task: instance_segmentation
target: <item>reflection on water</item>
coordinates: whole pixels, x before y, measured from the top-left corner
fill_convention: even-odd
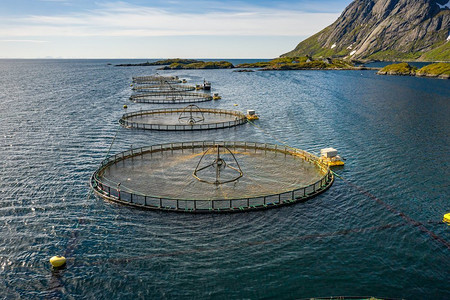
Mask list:
[[[449,183],[450,82],[443,80],[409,77],[378,76],[372,71],[308,71],[236,73],[231,70],[193,70],[167,71],[162,75],[178,75],[193,84],[202,82],[204,78],[212,82],[213,92],[219,92],[223,100],[201,103],[201,107],[245,110],[254,108],[261,118],[257,123],[264,131],[247,124],[229,129],[197,132],[156,132],[121,128],[117,122],[123,113],[123,105],[128,104],[128,112],[161,107],[157,105],[134,104],[129,101],[131,76],[154,74],[154,67],[119,68],[107,65],[107,60],[0,60],[0,142],[2,157],[0,161],[0,297],[11,298],[158,298],[300,298],[336,295],[367,295],[413,299],[448,299],[449,250],[425,233],[362,192],[367,191],[445,240],[450,241],[449,227],[441,222],[443,214],[448,213]],[[89,177],[105,157],[112,142],[111,153],[116,153],[135,147],[178,141],[209,140],[251,141],[275,143],[271,135],[296,147],[316,153],[323,147],[336,147],[346,159],[346,166],[336,172],[362,189],[357,189],[339,180],[326,192],[307,202],[283,208],[251,213],[216,215],[191,215],[143,211],[105,202],[88,195]],[[68,258],[67,268],[55,274],[51,272],[47,259],[56,254],[65,254]],[[288,163],[275,173],[286,175],[282,169],[293,170],[295,166]],[[260,166],[271,171],[270,160]]]

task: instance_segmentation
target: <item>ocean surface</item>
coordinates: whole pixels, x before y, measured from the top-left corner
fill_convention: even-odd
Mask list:
[[[254,108],[261,118],[257,123],[264,132],[249,124],[223,130],[196,132],[158,132],[124,129],[117,124],[124,111],[123,105],[128,104],[128,111],[161,107],[157,105],[134,104],[129,101],[131,76],[155,74],[156,67],[113,67],[117,63],[137,62],[132,60],[0,60],[0,298],[49,299],[291,299],[333,296],[368,296],[413,299],[450,299],[450,227],[442,222],[444,214],[450,212],[450,81],[426,78],[378,76],[372,71],[277,71],[238,73],[228,70],[194,70],[160,71],[162,75],[177,75],[193,84],[202,82],[204,78],[212,82],[213,90],[222,96],[222,100],[202,103],[202,107],[245,110]],[[299,148],[317,154],[321,148],[335,147],[346,160],[346,166],[335,171],[341,176],[328,191],[304,203],[263,211],[233,214],[197,215],[139,210],[95,198],[89,191],[89,177],[108,154],[148,145],[178,141],[219,140],[252,141],[278,143],[273,137]],[[48,261],[53,255],[64,255],[69,260],[64,270],[53,270]]]

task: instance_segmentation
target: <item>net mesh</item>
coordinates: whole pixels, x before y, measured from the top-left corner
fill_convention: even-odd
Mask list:
[[[283,203],[297,200],[327,188],[332,183],[332,175],[326,167],[318,163],[314,156],[300,150],[293,151],[277,145],[225,142],[232,153],[224,153],[222,158],[232,165],[236,163],[228,155],[233,155],[239,163],[244,175],[236,181],[222,184],[210,184],[197,180],[193,175],[193,171],[203,154],[206,160],[213,160],[214,153],[205,151],[218,142],[193,142],[185,143],[159,145],[132,150],[119,154],[107,160],[93,176],[93,186],[102,194],[118,198],[122,201],[148,206],[193,210],[210,209],[232,209],[236,207],[244,209],[271,203]]]
[[[247,119],[244,114],[238,111],[203,108],[199,108],[195,106],[195,109],[179,108],[170,109],[170,108],[159,109],[135,112],[124,114],[120,120],[120,124],[125,127],[158,130],[192,130],[215,129],[235,126],[246,123]]]

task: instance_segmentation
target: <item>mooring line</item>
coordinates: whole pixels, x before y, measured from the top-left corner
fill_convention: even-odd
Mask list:
[[[83,219],[84,215],[80,218],[79,217],[75,226],[75,230],[72,233],[72,240],[74,241],[71,243],[75,245],[76,245],[79,237],[78,229],[79,225],[83,223]],[[115,133],[107,152],[104,159],[107,159],[114,143],[117,137],[118,133],[121,128],[120,124]],[[86,201],[90,199],[90,198],[93,193],[93,189],[89,188],[87,195]],[[66,248],[65,254],[71,254],[70,249],[72,248],[72,253],[75,248],[74,246],[72,247],[67,247]],[[69,246],[72,245],[69,241]]]
[[[234,250],[248,247],[286,243],[284,242],[327,238],[331,237],[342,236],[358,233],[363,233],[375,231],[380,231],[388,229],[403,227],[409,224],[406,223],[400,223],[396,224],[389,224],[364,228],[354,228],[322,233],[301,235],[299,236],[293,236],[282,238],[277,238],[269,240],[259,240],[233,244],[210,248],[194,248],[183,250],[174,251],[166,253],[159,253],[119,258],[113,258],[99,259],[99,261],[88,264],[91,265],[95,265],[104,264],[105,260],[111,263],[129,263],[129,262],[162,257],[173,257],[192,254],[217,251]],[[426,223],[434,224],[438,224],[438,221],[429,221]]]
[[[84,223],[84,218],[86,213],[85,211],[83,216],[78,218],[74,228],[71,233],[71,237],[68,243],[67,242],[66,248],[63,254],[64,257],[69,257],[72,255],[79,243],[80,235],[79,225]],[[51,287],[46,291],[54,291],[59,290],[63,295],[69,299],[74,299],[74,297],[69,294],[65,288],[64,283],[62,280],[62,276],[64,269],[61,270],[57,269],[53,269],[51,278],[50,283]],[[108,156],[117,137],[118,133],[121,128],[119,124],[118,130],[117,129],[110,145],[104,159],[108,158]],[[93,191],[90,187],[85,201],[89,200],[92,195]],[[84,206],[85,210],[86,208],[85,204]]]
[[[253,122],[251,120],[247,119],[247,122],[255,127],[267,135],[268,135],[274,139],[276,141],[282,144],[288,148],[292,150],[296,150],[298,149],[291,146],[286,142],[280,139],[279,139],[273,135],[269,132],[268,132],[261,127],[257,125]]]
[[[109,154],[116,139],[119,131],[120,131],[121,127],[120,122],[116,131],[112,141],[108,149],[107,153],[105,157],[105,159],[108,158]]]
[[[423,232],[427,234],[435,240],[443,244],[446,248],[450,249],[450,243],[425,227],[420,223],[392,206],[388,204],[366,190],[352,183],[333,171],[331,170],[334,176],[338,177],[350,186],[356,189],[361,193],[374,200],[381,205],[393,213],[401,217],[411,225],[418,228]],[[248,122],[263,132],[271,137],[275,140],[292,149],[296,149],[287,144],[287,143],[277,138],[259,126],[255,124],[252,121],[248,120]]]
[[[70,241],[69,242],[67,247],[66,248],[65,254],[64,256],[72,254],[73,251],[78,243],[79,237],[79,225],[84,223],[84,221],[85,213],[83,216],[78,218],[74,231],[72,231],[72,240]],[[118,133],[121,128],[120,124],[117,129],[110,145],[104,159],[107,159],[114,143],[117,137]],[[93,193],[93,189],[89,188],[87,195],[86,201],[88,201]]]
[[[334,175],[344,181],[348,185],[356,189],[361,193],[374,200],[388,210],[396,215],[400,216],[404,220],[411,225],[418,228],[423,232],[427,234],[435,240],[439,242],[449,249],[450,249],[450,243],[430,230],[426,228],[423,224],[417,221],[380,199],[368,191],[357,185],[349,181],[343,177],[332,171]]]

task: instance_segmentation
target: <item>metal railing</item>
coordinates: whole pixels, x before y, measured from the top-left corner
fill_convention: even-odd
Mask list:
[[[139,92],[163,93],[172,92],[180,92],[191,91],[195,90],[195,86],[181,85],[176,84],[170,85],[164,84],[160,85],[158,84],[154,84],[152,85],[138,85],[133,87],[132,90]]]
[[[173,84],[176,83],[181,83],[182,81],[176,76],[167,76],[154,75],[150,76],[144,76],[132,77],[132,81],[135,83],[144,84],[144,83],[148,84],[152,84],[167,83]]]
[[[157,92],[141,94],[135,94],[130,96],[130,100],[136,103],[150,103],[155,104],[162,103],[167,104],[190,103],[210,101],[214,98],[210,95],[202,93],[196,93],[173,91],[168,92]]]
[[[114,155],[105,159],[91,177],[90,184],[96,194],[106,199],[124,204],[151,209],[181,212],[206,213],[211,212],[227,212],[244,211],[268,208],[282,206],[304,201],[324,191],[330,187],[334,180],[333,174],[328,167],[320,162],[317,157],[305,151],[298,149],[294,149],[274,144],[270,144],[243,142],[211,142],[201,141],[199,142],[189,142],[173,143],[157,145],[128,150]],[[106,168],[124,159],[151,153],[184,149],[192,149],[199,148],[206,149],[216,145],[222,145],[231,148],[237,148],[252,149],[264,151],[274,151],[297,156],[305,160],[318,166],[322,173],[322,177],[318,180],[310,185],[297,188],[293,190],[281,193],[233,199],[215,199],[211,200],[203,199],[178,199],[145,194],[140,193],[114,182],[108,181],[100,176]]]
[[[234,116],[235,120],[220,122],[209,123],[179,124],[171,124],[173,125],[145,123],[137,122],[126,120],[132,118],[146,115],[163,114],[169,114],[182,113],[185,108],[165,108],[161,109],[158,109],[125,113],[119,121],[120,125],[129,128],[133,128],[149,130],[176,131],[189,131],[200,130],[219,129],[237,126],[247,122],[247,118],[242,112],[229,110],[220,109],[200,108],[198,112],[213,114]]]

